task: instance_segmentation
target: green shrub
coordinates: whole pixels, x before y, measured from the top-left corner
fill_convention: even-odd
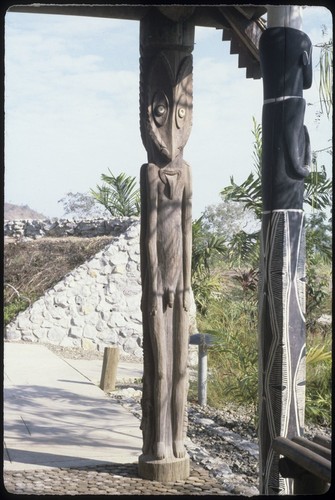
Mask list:
[[[27,299],[23,298],[16,298],[18,299],[14,299],[10,304],[5,304],[4,309],[4,323],[5,325],[9,324],[12,320],[14,320],[16,316],[19,312],[23,311],[29,306],[29,302]]]

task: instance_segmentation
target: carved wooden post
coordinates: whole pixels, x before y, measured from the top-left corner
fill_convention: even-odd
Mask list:
[[[156,9],[152,9],[140,22],[141,73],[140,80],[140,118],[142,139],[148,154],[148,163],[141,167],[141,265],[144,367],[142,409],[143,454],[139,458],[139,475],[144,478],[162,481],[184,479],[189,476],[189,460],[184,445],[186,431],[185,416],[188,381],[187,366],[189,331],[188,314],[190,291],[192,217],[191,212],[191,177],[190,166],[183,161],[183,149],[190,134],[192,118],[192,54],[194,39],[194,26],[186,21],[169,19]]]
[[[263,206],[261,257],[261,277],[259,303],[260,333],[260,423],[260,494],[292,494],[292,480],[280,477],[278,466],[279,456],[272,448],[274,437],[281,436],[290,438],[303,434],[305,403],[305,252],[303,202],[304,178],[309,173],[310,159],[310,147],[307,129],[303,124],[305,108],[303,89],[310,88],[312,81],[311,42],[306,34],[301,31],[300,8],[295,6],[268,7],[268,28],[260,38],[260,53],[264,90],[264,100],[262,124],[263,136],[262,176]]]

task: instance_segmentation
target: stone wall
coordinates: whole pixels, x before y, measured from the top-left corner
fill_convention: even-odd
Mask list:
[[[4,237],[18,238],[20,239],[25,238],[34,239],[42,237],[63,237],[67,236],[88,237],[92,237],[106,235],[110,235],[117,236],[123,233],[134,222],[140,219],[135,217],[131,218],[125,217],[123,218],[113,218],[107,219],[103,218],[85,219],[50,219],[40,220],[36,219],[4,220]]]
[[[69,273],[57,284],[36,301],[26,310],[18,314],[15,320],[8,325],[5,332],[5,338],[9,341],[23,341],[48,343],[68,347],[78,347],[103,351],[104,347],[115,345],[119,347],[121,354],[142,358],[142,319],[140,307],[141,297],[140,254],[139,240],[140,224],[138,220],[128,221],[128,229],[89,260]],[[195,304],[192,313],[192,325],[195,324]],[[196,328],[192,326],[192,333]]]
[[[6,328],[6,340],[19,340],[49,343],[64,346],[103,350],[105,346],[116,345],[125,353],[138,357],[142,357],[142,321],[140,307],[141,293],[139,236],[140,222],[133,222],[124,234],[117,238],[91,259],[68,274],[42,297],[36,301],[26,310],[21,313]]]

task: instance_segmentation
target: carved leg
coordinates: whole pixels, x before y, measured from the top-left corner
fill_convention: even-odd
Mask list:
[[[143,378],[143,389],[141,405],[142,407],[142,414],[141,427],[143,435],[143,446],[142,450],[144,455],[152,455],[153,451],[154,434],[154,386],[152,383],[154,376],[154,357],[152,349],[152,344],[150,338],[150,327],[147,319],[147,315],[143,315],[143,359],[144,363]]]
[[[167,415],[168,399],[167,360],[166,351],[167,347],[166,345],[163,324],[163,315],[162,308],[159,307],[156,315],[152,317],[151,324],[151,336],[153,348],[153,353],[155,370],[155,375],[151,383],[155,384],[154,391],[154,408],[155,412],[154,423],[155,432],[154,449],[154,457],[157,459],[162,459],[166,457],[166,429]]]
[[[173,400],[172,404],[173,420],[173,449],[175,457],[180,458],[185,456],[184,438],[185,430],[185,412],[188,382],[187,359],[188,361],[188,335],[189,327],[188,316],[185,312],[183,305],[183,294],[179,292],[176,301],[175,321],[179,325],[177,329],[180,335],[174,335],[174,359],[175,361],[173,369]]]

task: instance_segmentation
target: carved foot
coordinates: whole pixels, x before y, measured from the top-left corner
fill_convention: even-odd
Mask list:
[[[185,455],[185,449],[183,441],[173,441],[173,448],[174,456],[177,458],[183,458]]]
[[[159,461],[160,460],[165,458],[166,449],[165,451],[165,443],[163,442],[157,442],[156,447],[156,457]]]

